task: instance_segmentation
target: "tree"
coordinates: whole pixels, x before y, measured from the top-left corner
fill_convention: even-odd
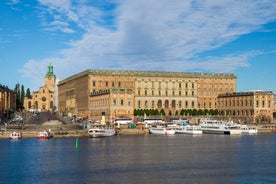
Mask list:
[[[29,88],[27,88],[26,93],[26,95],[25,96],[30,99],[31,97],[32,99],[31,93]]]
[[[22,110],[23,108],[24,101],[25,95],[24,85],[19,86],[21,85],[18,83],[15,85],[14,92],[16,95],[16,109],[18,110]]]
[[[24,85],[21,85],[20,97],[20,101],[22,105],[23,108],[25,95]]]

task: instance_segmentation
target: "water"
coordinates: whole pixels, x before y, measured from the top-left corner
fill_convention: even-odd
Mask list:
[[[235,183],[239,184],[254,183],[276,183],[276,134],[261,134],[252,136],[207,135],[197,136],[186,135],[164,136],[151,135],[139,136],[116,136],[98,139],[82,138],[78,138],[78,149],[76,149],[76,138],[55,138],[47,140],[38,140],[35,138],[24,139],[17,141],[11,141],[7,139],[0,139],[0,153],[1,157],[0,172],[0,183],[24,183],[28,184],[35,183],[114,183],[128,183],[132,184],[155,183],[161,184],[166,183],[202,183],[206,184],[223,183]]]

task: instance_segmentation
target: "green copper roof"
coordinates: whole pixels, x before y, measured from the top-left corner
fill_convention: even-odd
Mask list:
[[[51,77],[55,78],[55,76],[53,72],[53,65],[49,64],[48,67],[48,71],[46,75],[45,74],[45,79],[47,77]]]

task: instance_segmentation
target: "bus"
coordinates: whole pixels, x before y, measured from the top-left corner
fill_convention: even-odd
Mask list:
[[[150,124],[148,125],[155,124],[162,124],[163,121],[162,118],[146,118],[144,119],[138,123],[146,124]]]

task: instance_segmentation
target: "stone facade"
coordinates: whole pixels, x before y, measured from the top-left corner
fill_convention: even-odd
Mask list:
[[[113,89],[96,92],[91,93],[90,98],[90,107],[89,117],[93,119],[106,121],[102,123],[111,122],[112,122],[117,118],[122,118],[133,117],[134,107],[134,94],[132,90],[127,90],[124,88],[113,88]]]
[[[11,118],[8,116],[12,115],[12,114],[16,108],[16,95],[13,90],[10,89],[6,86],[4,86],[0,85],[0,119],[7,118]]]
[[[120,99],[125,99],[125,97],[130,95],[132,110],[121,110],[120,116],[133,118],[133,109],[164,109],[166,113],[171,110],[173,114],[182,109],[216,109],[217,101],[217,95],[221,93],[227,93],[236,92],[236,75],[232,74],[219,74],[197,73],[169,72],[130,71],[120,70],[87,70],[63,80],[58,83],[58,95],[59,103],[58,110],[61,114],[74,115],[86,117],[94,119],[93,113],[98,115],[102,113],[96,110],[100,108],[100,104],[95,108],[96,101],[109,101],[109,105],[102,104],[106,110],[102,112],[106,112],[109,117],[114,117],[114,113],[110,109],[114,100],[120,101],[119,95],[113,96],[116,89],[121,89],[121,93],[125,92]],[[124,105],[116,105],[117,110],[116,115],[119,109],[124,109]],[[109,93],[105,94],[107,89]]]
[[[228,93],[218,95],[218,110],[222,112],[225,115],[235,118],[243,123],[269,123],[273,122],[273,112],[274,102],[273,93],[270,91],[254,91],[250,92]]]
[[[53,72],[53,67],[50,63],[48,66],[48,71],[44,79],[45,83],[44,86],[41,86],[38,91],[34,91],[32,94],[32,98],[29,98],[25,97],[24,102],[24,104],[25,110],[30,111],[45,111],[54,110],[55,108],[54,104],[55,92],[55,82],[56,78]]]

